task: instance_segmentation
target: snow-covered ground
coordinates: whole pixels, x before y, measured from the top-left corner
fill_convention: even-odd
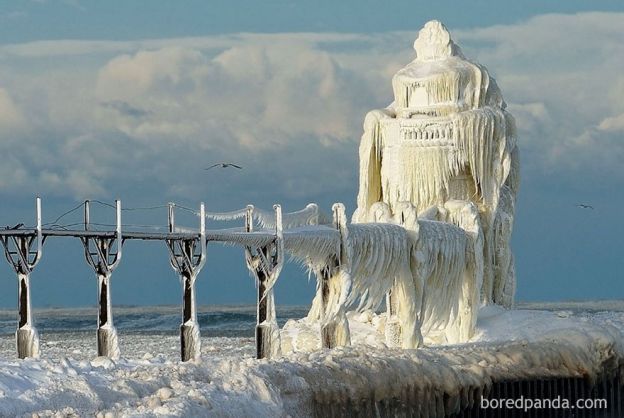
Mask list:
[[[299,349],[273,361],[255,360],[253,338],[203,338],[202,361],[179,363],[179,343],[176,335],[119,333],[123,359],[116,361],[95,357],[95,332],[42,333],[42,358],[22,360],[15,359],[13,337],[0,337],[0,416],[200,416],[257,417],[311,416],[315,408],[349,399],[364,402],[398,395],[423,396],[420,402],[432,402],[431,408],[439,408],[426,388],[453,394],[459,399],[467,388],[473,390],[482,387],[492,378],[597,373],[606,361],[617,358],[624,363],[624,304],[615,302],[603,312],[598,305],[535,306],[552,310],[521,309],[509,311],[496,307],[485,308],[480,312],[477,333],[473,342],[464,345],[427,347],[419,350],[390,350],[383,346],[383,317],[370,313],[349,316],[354,347],[332,350],[314,350],[318,340],[316,330],[301,323],[290,322],[283,333],[284,351],[293,346]]]

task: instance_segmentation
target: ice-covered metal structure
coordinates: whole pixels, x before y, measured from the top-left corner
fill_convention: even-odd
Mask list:
[[[360,180],[354,224],[380,223],[401,225],[404,231],[387,226],[382,234],[390,235],[401,242],[401,251],[393,253],[379,243],[385,240],[373,238],[375,226],[368,226],[366,237],[372,241],[363,265],[352,262],[353,294],[369,306],[378,304],[387,289],[388,320],[397,324],[386,329],[403,347],[414,347],[419,328],[426,337],[451,342],[465,341],[472,335],[478,305],[491,303],[512,306],[515,287],[515,271],[510,245],[519,168],[514,119],[505,109],[506,105],[495,81],[484,67],[465,58],[445,27],[439,21],[430,21],[421,29],[415,42],[416,58],[393,76],[392,83],[395,101],[384,109],[371,111],[366,115],[360,149]],[[401,268],[393,266],[394,271],[380,270],[382,263],[377,263],[373,272],[369,264],[381,257],[392,257],[394,265],[404,263]],[[351,251],[364,251],[356,244]]]
[[[515,288],[515,276],[509,243],[513,222],[514,206],[519,180],[519,168],[514,119],[509,113],[496,82],[484,67],[465,58],[445,27],[439,21],[431,21],[424,26],[414,44],[416,59],[395,74],[392,83],[395,101],[385,109],[371,111],[366,116],[360,150],[360,179],[357,212],[353,218],[359,222],[372,221],[374,206],[378,201],[388,205],[390,217],[397,217],[407,203],[413,205],[419,218],[458,223],[455,214],[462,206],[444,207],[452,201],[472,203],[478,211],[483,237],[484,278],[482,296],[484,302],[492,302],[508,306],[512,305]]]

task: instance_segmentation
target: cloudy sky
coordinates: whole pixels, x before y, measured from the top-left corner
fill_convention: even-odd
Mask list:
[[[32,223],[34,196],[44,197],[44,222],[50,222],[85,198],[109,201],[120,197],[126,207],[145,207],[173,201],[195,207],[204,200],[210,210],[230,210],[252,203],[265,208],[278,201],[290,212],[314,201],[326,208],[338,200],[353,211],[357,187],[357,150],[366,111],[386,106],[392,99],[390,80],[393,73],[413,59],[412,43],[419,28],[430,18],[442,19],[467,57],[485,64],[499,85],[519,128],[522,182],[513,241],[517,262],[518,300],[547,300],[623,298],[624,198],[624,7],[620,1],[510,2],[476,1],[460,10],[449,2],[393,2],[391,8],[372,1],[318,2],[268,1],[264,2],[23,0],[0,4],[0,224]],[[95,302],[96,281],[84,262],[79,241],[50,239],[32,279],[35,306],[86,306]],[[113,277],[113,302],[120,304],[175,304],[179,298],[179,284],[168,263],[164,244],[127,243],[122,264]],[[209,262],[199,280],[199,303],[252,303],[255,289],[245,270],[241,250],[210,247]],[[309,303],[315,286],[294,266],[285,271],[277,290],[278,303]],[[0,306],[15,307],[15,279],[6,262],[1,265]],[[125,212],[125,222],[135,224],[165,224],[166,212],[157,210]],[[243,171],[203,170],[208,164],[226,160],[242,164]],[[104,223],[111,221],[111,212],[104,206],[93,213]],[[79,222],[79,212],[65,216],[61,223]],[[577,203],[592,204],[596,210],[579,210]]]

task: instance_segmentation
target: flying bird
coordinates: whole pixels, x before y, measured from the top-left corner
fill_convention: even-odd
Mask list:
[[[589,209],[594,210],[594,207],[590,205],[584,204],[577,204],[576,206],[583,209]]]
[[[232,167],[238,169],[242,169],[242,167],[238,165],[231,163],[216,163],[209,167],[204,169],[204,170],[208,170],[212,169],[216,167],[225,168]]]

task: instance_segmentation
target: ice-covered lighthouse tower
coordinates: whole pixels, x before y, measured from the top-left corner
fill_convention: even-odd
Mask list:
[[[445,27],[439,21],[430,21],[420,31],[414,45],[417,58],[395,74],[392,80],[395,101],[384,109],[371,111],[366,115],[360,149],[360,177],[355,222],[377,221],[373,213],[376,203],[381,202],[391,211],[388,218],[396,220],[398,208],[408,202],[415,207],[419,218],[449,222],[449,202],[472,202],[478,209],[483,240],[483,280],[481,296],[483,302],[511,306],[515,289],[515,271],[510,245],[519,168],[514,119],[505,109],[506,105],[497,84],[484,67],[465,58]]]

